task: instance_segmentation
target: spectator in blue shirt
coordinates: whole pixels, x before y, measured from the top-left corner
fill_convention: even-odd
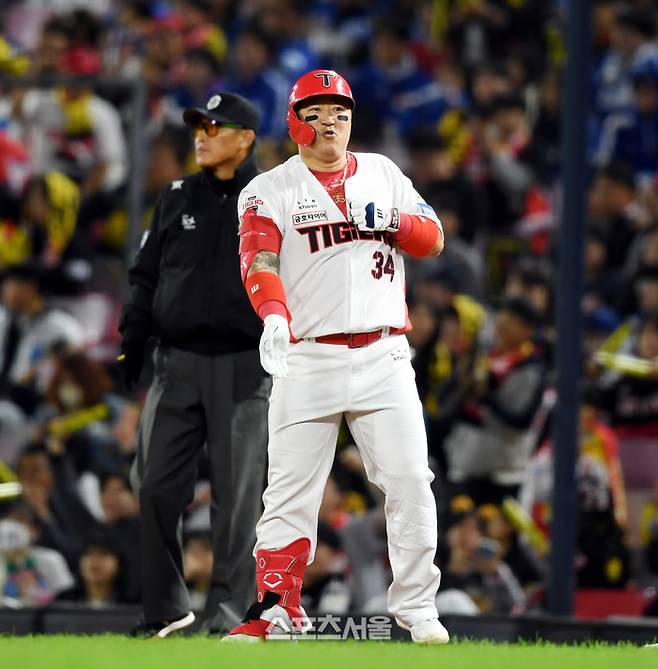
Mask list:
[[[650,42],[655,32],[654,20],[651,16],[639,11],[632,11],[627,8],[617,12],[611,35],[611,46],[594,75],[594,109],[598,116],[604,117],[610,113],[626,110],[632,103],[633,96],[632,75],[631,70],[636,63],[644,58],[645,53],[651,48]]]
[[[271,39],[275,46],[276,54],[276,61],[278,68],[288,81],[290,85],[306,72],[320,67],[317,54],[308,37],[308,24],[306,16],[302,9],[307,4],[301,0],[261,0],[257,18],[259,28]]]
[[[617,12],[610,36],[611,46],[596,69],[593,80],[593,113],[590,124],[590,142],[595,154],[595,161],[599,164],[604,164],[610,160],[610,137],[615,127],[624,122],[624,115],[632,109],[634,97],[633,72],[636,67],[658,55],[651,41],[655,33],[655,21],[652,16],[641,11],[625,8]]]
[[[184,56],[185,78],[171,93],[176,104],[181,110],[192,107],[204,106],[214,91],[220,89],[219,78],[221,71],[220,63],[214,54],[205,47],[196,47],[188,51]]]
[[[285,137],[287,133],[286,121],[288,84],[284,76],[269,65],[273,60],[276,46],[258,27],[247,27],[239,34],[229,54],[230,65],[228,69],[229,75],[225,83],[225,89],[243,96],[252,102],[260,111],[261,124],[258,130],[259,138],[277,140]]]
[[[636,175],[651,176],[658,174],[658,58],[643,64],[636,69],[633,74],[634,102],[633,109],[628,115],[625,122],[618,130],[615,137],[613,153],[614,158],[628,163],[633,169]]]
[[[359,104],[360,115],[364,114],[376,123],[382,124],[388,120],[392,121],[400,133],[405,136],[421,127],[429,127],[435,125],[447,109],[458,103],[445,88],[419,67],[411,51],[408,26],[398,19],[383,20],[376,26],[370,49],[372,60],[355,71],[350,80],[353,92]]]

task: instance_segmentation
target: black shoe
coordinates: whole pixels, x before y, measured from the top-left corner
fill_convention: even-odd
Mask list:
[[[164,638],[173,632],[180,630],[192,624],[195,619],[194,613],[190,612],[180,617],[169,621],[162,621],[150,623],[141,622],[132,629],[129,636],[135,638],[151,639]]]

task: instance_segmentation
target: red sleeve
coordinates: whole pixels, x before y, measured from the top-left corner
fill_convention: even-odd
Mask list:
[[[429,256],[434,248],[441,232],[435,221],[424,216],[413,214],[408,214],[400,212],[400,226],[395,238],[397,244],[400,249],[411,256],[421,258]]]
[[[290,315],[287,308],[287,304],[285,291],[279,275],[266,271],[258,271],[246,277],[245,286],[250,301],[257,314],[262,318],[269,313],[282,313],[290,322]],[[275,307],[270,303],[276,302],[281,306]],[[263,310],[268,312],[261,316]],[[280,312],[282,307],[283,313]]]

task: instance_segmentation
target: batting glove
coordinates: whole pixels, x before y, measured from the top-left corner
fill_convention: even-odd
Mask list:
[[[270,314],[265,317],[264,322],[264,329],[259,344],[260,360],[263,368],[275,378],[286,378],[288,374],[287,356],[290,336],[288,321],[280,315],[276,314]]]
[[[360,230],[369,231],[385,231],[396,232],[399,228],[399,213],[397,209],[383,209],[376,207],[374,202],[365,203],[364,201],[356,200],[351,200],[348,204],[350,217]]]

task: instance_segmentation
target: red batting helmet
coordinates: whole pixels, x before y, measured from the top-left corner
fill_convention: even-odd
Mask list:
[[[353,109],[355,104],[349,84],[341,75],[331,70],[313,70],[301,76],[294,84],[288,101],[288,123],[289,135],[295,143],[305,146],[310,146],[315,139],[316,133],[312,127],[298,118],[296,111],[301,102],[311,97],[322,95],[330,95],[339,96],[346,99],[349,107]]]

